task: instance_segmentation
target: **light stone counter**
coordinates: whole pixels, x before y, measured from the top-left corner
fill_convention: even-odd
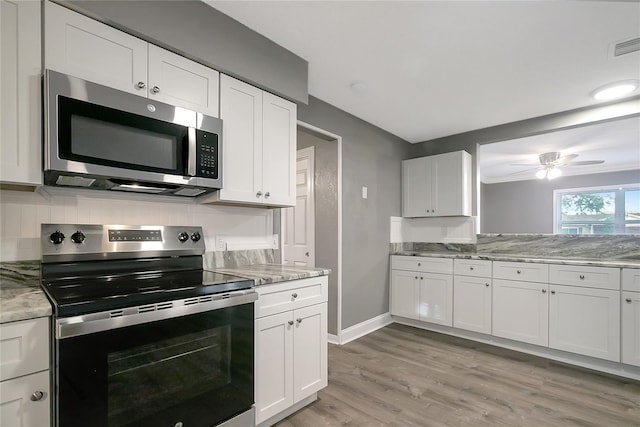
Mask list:
[[[49,316],[52,314],[52,306],[44,293],[40,287],[40,261],[24,261],[22,262],[5,262],[0,265],[0,323],[3,323]]]
[[[215,268],[214,271],[233,275],[255,280],[256,286],[267,284],[327,275],[331,273],[330,269],[304,267],[300,266],[293,266],[278,264],[252,264],[249,265],[221,268]]]

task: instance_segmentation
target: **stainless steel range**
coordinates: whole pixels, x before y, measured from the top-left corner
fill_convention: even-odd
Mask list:
[[[53,303],[54,411],[55,425],[62,427],[86,426],[103,427],[137,426],[170,427],[253,426],[254,302],[257,298],[252,280],[203,270],[202,258],[205,249],[201,227],[42,224],[42,287]]]

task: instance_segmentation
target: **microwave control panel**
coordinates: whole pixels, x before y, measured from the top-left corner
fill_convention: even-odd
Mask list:
[[[219,153],[218,146],[218,135],[216,134],[200,130],[196,130],[196,139],[197,143],[196,158],[196,176],[200,177],[216,179],[218,178],[218,157]]]

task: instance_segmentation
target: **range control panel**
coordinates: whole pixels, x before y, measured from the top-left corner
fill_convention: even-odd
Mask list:
[[[162,234],[161,230],[113,230],[109,229],[108,232],[108,238],[110,242],[129,241],[162,241]]]

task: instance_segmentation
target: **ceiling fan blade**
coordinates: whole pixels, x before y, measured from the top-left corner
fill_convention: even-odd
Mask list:
[[[532,168],[515,172],[505,175],[503,176],[511,176],[516,175],[523,174],[540,169],[541,168],[536,167],[534,168]]]
[[[551,162],[552,163],[558,165],[565,164],[570,161],[578,157],[578,154],[568,154],[570,155],[563,156],[556,159],[555,161]]]
[[[590,161],[580,161],[567,163],[562,165],[563,166],[573,166],[590,165],[601,164],[605,162],[604,160],[594,160]]]
[[[540,166],[540,164],[538,163],[528,163],[524,164],[510,164],[510,166],[530,166],[528,167]]]

